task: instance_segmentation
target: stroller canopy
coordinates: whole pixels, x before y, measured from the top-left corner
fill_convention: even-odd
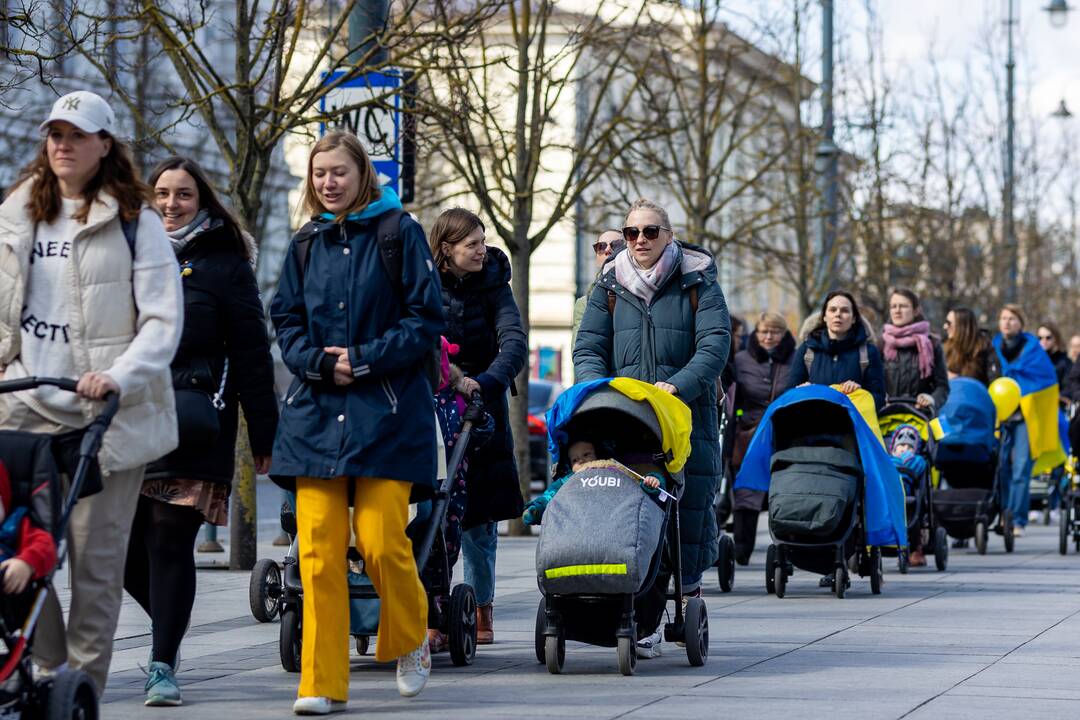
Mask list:
[[[877,546],[907,546],[904,491],[897,472],[878,435],[867,423],[859,411],[846,395],[830,387],[819,385],[808,385],[788,391],[769,406],[758,427],[746,454],[735,484],[735,489],[743,488],[768,492],[770,482],[770,463],[774,450],[773,416],[778,412],[797,411],[797,406],[803,403],[826,402],[839,406],[847,412],[855,431],[855,439],[865,475],[865,513],[867,544]],[[808,424],[820,423],[820,419],[808,415],[804,420]]]
[[[648,383],[630,378],[606,378],[573,385],[561,394],[546,415],[550,453],[554,466],[559,464],[561,448],[567,441],[565,428],[575,414],[603,408],[615,410],[628,414],[650,429],[661,443],[665,456],[665,468],[673,474],[681,471],[690,453],[691,414],[687,405],[674,396]]]
[[[995,453],[997,445],[995,437],[996,409],[986,387],[978,381],[971,378],[959,377],[950,380],[950,393],[947,401],[941,409],[938,417],[931,424],[935,437],[941,444],[975,446],[984,448],[988,457]]]

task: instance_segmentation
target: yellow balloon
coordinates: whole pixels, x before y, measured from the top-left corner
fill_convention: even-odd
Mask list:
[[[997,411],[998,423],[1002,422],[1015,413],[1020,404],[1021,394],[1021,389],[1019,385],[1013,378],[1001,377],[992,382],[988,389]]]

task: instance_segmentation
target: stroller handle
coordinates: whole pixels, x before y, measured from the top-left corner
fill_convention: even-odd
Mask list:
[[[24,391],[44,386],[52,386],[68,392],[76,392],[78,383],[76,379],[64,378],[29,376],[31,377],[0,381],[0,394]],[[98,416],[98,420],[103,420],[106,429],[119,408],[119,393],[109,392],[104,397],[105,406]]]

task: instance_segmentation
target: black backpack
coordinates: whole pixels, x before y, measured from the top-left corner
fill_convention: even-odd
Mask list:
[[[376,239],[383,266],[396,285],[400,301],[404,303],[405,291],[402,278],[403,268],[403,244],[400,234],[400,222],[406,211],[399,208],[387,212],[379,216],[376,231]],[[301,281],[306,270],[310,249],[311,239],[324,224],[313,221],[301,228],[294,243],[297,261],[301,270]],[[441,342],[438,338],[431,351],[425,354],[421,362],[421,368],[431,387],[433,396],[440,384]]]

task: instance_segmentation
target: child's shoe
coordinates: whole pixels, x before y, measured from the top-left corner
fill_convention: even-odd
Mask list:
[[[316,715],[327,715],[332,713],[343,712],[346,708],[346,701],[333,700],[327,697],[319,697],[311,696],[309,697],[298,697],[293,706],[293,711],[295,715],[307,716]]]
[[[182,706],[182,699],[173,668],[162,662],[151,662],[148,669],[148,676],[145,686],[146,698],[144,706]]]
[[[417,649],[399,657],[397,661],[396,680],[400,696],[411,697],[418,695],[425,686],[430,674],[431,667],[430,650],[427,637]]]

